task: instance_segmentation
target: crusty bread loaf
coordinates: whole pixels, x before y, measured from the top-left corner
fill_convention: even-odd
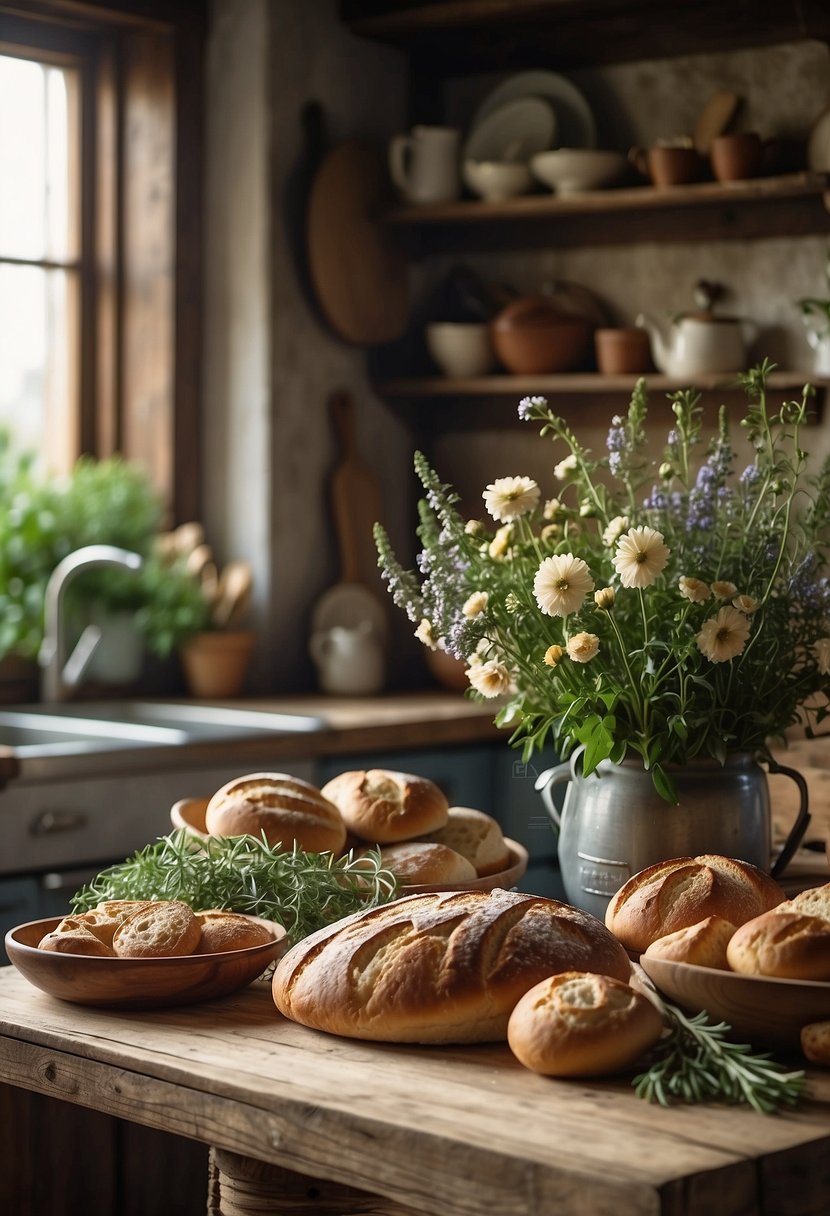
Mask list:
[[[538,1073],[553,1076],[589,1076],[618,1072],[630,1067],[661,1037],[664,1019],[651,1001],[620,980],[598,974],[570,971],[546,978],[521,997],[509,1018],[507,1034],[509,1047],[524,1066]]]
[[[825,920],[830,921],[830,882],[824,886],[806,889],[800,892],[791,899],[778,906],[778,911],[790,911],[818,917]]]
[[[731,969],[742,974],[757,975],[804,980],[830,981],[830,923],[822,918],[795,912],[780,911],[776,908],[740,926],[730,940],[727,950],[727,957]]]
[[[448,803],[446,797],[437,785],[428,779],[416,775],[383,769],[349,771],[342,773],[323,786],[322,794],[337,806],[349,831],[364,841],[383,844],[406,841],[443,827],[448,820]]]
[[[800,1035],[801,1047],[804,1054],[810,1062],[826,1067],[830,1067],[830,1020],[806,1024],[801,1030]]]
[[[231,780],[210,798],[205,813],[205,824],[209,835],[226,836],[252,835],[260,838],[264,834],[270,846],[290,850],[295,843],[306,852],[341,852],[346,842],[346,827],[336,806],[314,786],[305,780],[282,773],[254,773]]]
[[[228,911],[212,909],[196,913],[196,919],[200,927],[201,935],[195,951],[199,954],[220,953],[248,948],[264,944],[272,939],[272,935],[265,924],[244,915]]]
[[[718,916],[738,926],[783,902],[785,893],[770,876],[750,863],[717,855],[701,855],[667,860],[648,867],[631,877],[610,900],[604,921],[628,950],[640,953],[658,938],[696,923],[708,916]]]
[[[691,926],[677,930],[652,942],[643,953],[645,958],[655,958],[724,970],[730,970],[727,958],[727,944],[736,930],[735,924],[716,916],[709,916]]]
[[[131,958],[181,956],[193,953],[199,944],[201,933],[200,925],[192,909],[180,900],[149,902],[126,918],[116,930],[113,939],[113,949],[118,956]]]
[[[445,845],[468,859],[474,867],[478,876],[483,877],[498,873],[508,868],[510,856],[500,825],[493,817],[475,808],[449,807],[446,825],[426,835],[422,839]]]
[[[53,931],[43,937],[38,944],[39,949],[52,952],[102,957],[114,957],[113,949],[92,932],[90,928],[76,917],[64,917]]]
[[[357,913],[310,935],[291,949],[278,964],[273,980],[274,1003],[285,1016],[312,1028],[352,1038],[387,1041],[455,1043],[504,1040],[510,1012],[524,992],[547,976],[565,970],[593,970],[626,980],[631,967],[624,949],[595,917],[558,901],[497,889],[491,892],[475,891],[410,895],[387,905]]]
[[[476,870],[469,860],[444,844],[421,841],[409,841],[380,847],[381,865],[395,874],[403,886],[429,885],[448,886],[455,883],[469,883],[477,878]]]

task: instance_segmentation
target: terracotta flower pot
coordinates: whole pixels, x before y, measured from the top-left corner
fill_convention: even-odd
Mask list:
[[[181,647],[181,657],[188,691],[194,696],[202,698],[229,698],[237,696],[241,691],[256,638],[252,631],[209,631],[197,634]]]

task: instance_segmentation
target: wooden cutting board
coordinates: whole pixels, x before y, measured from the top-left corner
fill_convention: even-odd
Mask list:
[[[335,333],[349,343],[368,345],[390,342],[404,334],[409,318],[408,259],[379,219],[391,199],[386,166],[378,152],[357,140],[350,140],[333,149],[323,159],[312,182],[307,222],[308,263],[310,276],[321,310]]]
[[[381,583],[377,563],[377,553],[373,537],[373,526],[381,517],[381,498],[378,480],[371,468],[359,456],[356,437],[354,400],[346,391],[335,391],[330,398],[329,408],[339,447],[339,456],[331,476],[330,488],[332,509],[340,554],[340,580],[347,584],[362,584],[375,591],[381,592]]]

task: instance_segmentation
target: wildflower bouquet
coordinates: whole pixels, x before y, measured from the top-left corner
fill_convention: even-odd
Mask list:
[[[541,396],[523,399],[518,413],[559,445],[558,495],[545,500],[536,482],[524,476],[500,478],[483,491],[488,523],[461,517],[457,497],[418,452],[414,466],[427,494],[420,505],[418,571],[402,569],[380,524],[375,527],[379,563],[396,605],[405,609],[421,642],[466,660],[472,696],[507,699],[495,720],[514,729],[510,742],[523,745],[526,759],[550,738],[563,758],[580,745],[586,775],[601,762],[639,755],[664,799],[677,801],[669,766],[737,751],[768,757],[769,743],[802,718],[809,728],[827,715],[826,695],[830,690],[830,581],[825,573],[830,500],[830,464],[810,475],[801,436],[813,390],[806,385],[800,401],[787,401],[774,413],[768,405],[766,381],[772,365],[765,362],[740,378],[749,402],[741,423],[753,457],[738,473],[724,407],[716,434],[695,470],[696,449],[702,449],[700,394],[691,389],[669,394],[674,421],[659,461],[647,454],[645,381],[637,381],[626,417],[613,417],[604,457],[595,459]]]

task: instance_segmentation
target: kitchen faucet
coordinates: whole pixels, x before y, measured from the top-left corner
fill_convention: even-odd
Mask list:
[[[83,547],[69,554],[57,564],[46,585],[44,608],[44,637],[38,656],[38,662],[41,669],[41,700],[48,702],[60,702],[68,699],[72,689],[79,684],[92,657],[101,640],[102,632],[99,626],[90,624],[85,627],[71,654],[67,656],[67,645],[63,606],[66,589],[76,575],[88,569],[104,566],[113,566],[137,571],[143,566],[143,559],[139,554],[110,545],[96,544]]]

